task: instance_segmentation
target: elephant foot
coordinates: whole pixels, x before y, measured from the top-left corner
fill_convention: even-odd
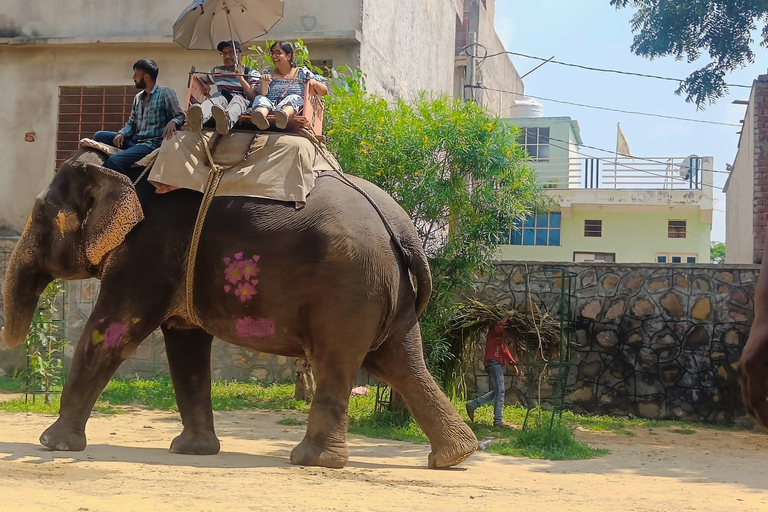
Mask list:
[[[206,434],[192,434],[185,430],[172,441],[170,448],[171,453],[191,455],[211,455],[218,454],[220,450],[220,442],[214,433]]]
[[[60,424],[58,420],[44,432],[39,439],[40,443],[51,450],[58,451],[83,451],[87,445],[86,436],[84,430],[79,430],[64,426]]]
[[[434,447],[428,457],[428,467],[432,469],[441,469],[451,467],[461,463],[473,454],[479,447],[477,439],[472,431],[462,423],[465,431],[452,438],[450,443],[443,446]]]
[[[290,461],[294,464],[298,465],[317,466],[332,468],[343,468],[348,460],[348,450],[345,444],[337,447],[326,447],[324,448],[312,445],[305,439],[293,449],[290,456]]]

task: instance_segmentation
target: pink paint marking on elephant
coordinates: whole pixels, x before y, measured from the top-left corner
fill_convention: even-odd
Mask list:
[[[272,320],[260,318],[256,319],[249,317],[236,320],[236,333],[242,338],[256,338],[270,336],[275,333],[275,326]]]
[[[239,285],[235,292],[236,295],[240,298],[241,302],[244,302],[251,299],[257,292],[252,284],[247,282]],[[259,282],[257,280],[253,280],[256,282],[254,284]]]
[[[105,345],[109,348],[116,348],[120,347],[127,333],[127,326],[118,322],[112,322],[107,328],[104,333],[104,337]]]

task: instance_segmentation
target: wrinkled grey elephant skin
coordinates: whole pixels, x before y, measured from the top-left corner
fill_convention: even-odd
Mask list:
[[[97,398],[118,367],[150,333],[161,326],[183,430],[171,444],[172,453],[213,454],[219,451],[211,405],[211,344],[213,336],[253,350],[310,360],[317,384],[304,439],[291,453],[292,463],[342,468],[349,457],[346,443],[348,398],[357,372],[363,367],[399,392],[432,445],[427,465],[439,469],[460,463],[477,449],[477,440],[425,368],[418,320],[432,288],[427,260],[410,219],[391,197],[365,180],[350,178],[373,197],[402,243],[403,252],[396,247],[376,211],[361,194],[333,177],[320,177],[305,207],[298,210],[291,204],[243,197],[217,197],[212,203],[201,238],[194,278],[194,308],[200,321],[196,323],[186,312],[184,299],[187,254],[202,194],[184,190],[153,196],[144,206],[144,220],[129,179],[88,162],[101,163],[99,156],[86,151],[64,164],[46,190],[37,197],[29,222],[12,255],[6,275],[4,341],[7,347],[23,343],[40,293],[52,279],[101,278],[101,292],[75,351],[72,366],[63,390],[59,419],[41,435],[41,443],[52,450],[83,450],[86,446],[85,425]]]

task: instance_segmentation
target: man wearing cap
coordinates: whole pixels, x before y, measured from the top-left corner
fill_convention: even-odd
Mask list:
[[[226,135],[239,118],[246,110],[256,95],[256,86],[260,77],[258,72],[242,65],[242,51],[241,44],[237,41],[223,41],[216,45],[223,59],[223,66],[216,66],[206,75],[202,78],[203,82],[217,87],[217,92],[201,104],[190,106],[187,113],[187,118],[190,128],[194,131],[201,131],[203,124],[213,117],[216,124],[216,129],[221,135]]]

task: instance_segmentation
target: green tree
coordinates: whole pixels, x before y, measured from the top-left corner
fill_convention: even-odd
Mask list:
[[[725,257],[726,247],[725,243],[719,242],[711,242],[710,247],[710,257],[711,263],[720,264],[725,264]]]
[[[652,59],[669,55],[692,62],[698,59],[704,50],[710,57],[710,62],[687,77],[675,92],[686,95],[686,101],[694,104],[701,109],[727,94],[728,89],[724,78],[727,73],[754,61],[755,55],[752,49],[754,42],[752,35],[760,22],[762,29],[759,46],[768,46],[768,1],[759,0],[610,0],[610,4],[618,9],[630,7],[636,9],[631,22],[632,31],[635,35],[631,49],[637,55]]]
[[[444,96],[434,97],[423,95],[411,103],[400,101],[390,105],[385,100],[365,93],[358,87],[346,87],[345,92],[335,91],[326,102],[326,130],[329,148],[334,152],[345,171],[373,182],[391,194],[412,218],[430,260],[434,286],[430,303],[421,323],[427,361],[433,373],[449,392],[455,394],[457,355],[445,338],[452,305],[471,289],[477,276],[492,271],[500,233],[511,226],[516,217],[530,214],[542,205],[543,195],[536,185],[533,172],[525,163],[525,154],[515,141],[517,131],[497,118],[492,118],[480,107]]]

